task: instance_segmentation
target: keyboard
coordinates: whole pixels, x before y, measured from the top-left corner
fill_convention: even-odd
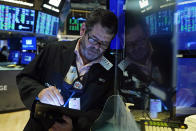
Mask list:
[[[187,129],[187,125],[185,124],[183,124],[179,122],[169,122],[161,121],[147,120],[144,120],[140,121],[141,126],[141,130],[144,131],[185,131]]]

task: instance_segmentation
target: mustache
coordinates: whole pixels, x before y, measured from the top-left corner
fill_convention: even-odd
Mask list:
[[[93,47],[91,47],[88,49],[94,53],[99,54],[100,52],[100,50]]]

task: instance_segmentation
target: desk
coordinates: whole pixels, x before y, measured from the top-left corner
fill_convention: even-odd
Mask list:
[[[18,110],[25,109],[25,107],[21,101],[20,97],[16,83],[16,75],[22,70],[20,69],[16,69],[14,70],[0,70],[0,112],[6,112]]]

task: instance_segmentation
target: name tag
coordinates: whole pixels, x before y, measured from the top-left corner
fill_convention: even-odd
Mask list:
[[[64,81],[68,83],[68,84],[72,84],[74,80],[76,80],[78,76],[76,68],[77,67],[71,66],[65,78],[64,77]]]
[[[69,108],[73,109],[80,110],[80,98],[70,98],[69,103]]]

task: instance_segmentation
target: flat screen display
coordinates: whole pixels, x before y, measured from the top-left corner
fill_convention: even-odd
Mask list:
[[[21,54],[21,64],[24,65],[29,64],[35,57],[35,53],[23,52]]]
[[[178,41],[178,49],[181,50],[196,50],[196,17],[196,2],[191,2],[193,3],[185,4],[181,4],[177,6],[176,17],[177,30],[178,36],[177,35]],[[182,2],[181,0],[180,2]]]
[[[174,11],[171,9],[167,9],[165,10],[161,10],[159,11],[146,16],[145,18],[146,22],[148,25],[149,26],[149,30],[150,36],[160,35],[164,35],[171,34],[173,31],[174,17],[174,13],[173,15]]]
[[[7,31],[14,31],[25,32],[29,32],[33,33],[34,29],[35,12],[34,10],[22,8],[16,7],[11,6],[3,5],[0,4],[0,30]]]
[[[86,21],[86,19],[81,17],[75,18],[77,17],[69,17],[67,20],[68,24],[67,22],[67,34],[70,35],[80,35],[80,29],[82,25],[82,23]]]
[[[36,33],[39,34],[47,35],[56,36],[58,34],[59,22],[59,18],[51,15],[49,14],[44,13],[39,11],[38,14],[36,25]]]
[[[36,37],[22,37],[22,50],[36,50]]]
[[[16,62],[14,63],[18,64],[20,57],[20,51],[11,50],[9,53],[8,60],[8,61],[12,62]]]

